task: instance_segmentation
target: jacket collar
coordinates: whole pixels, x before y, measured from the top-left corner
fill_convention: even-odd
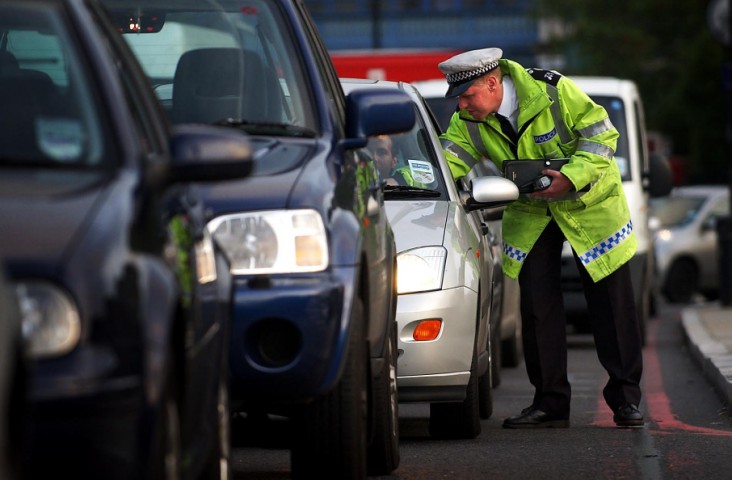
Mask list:
[[[518,122],[519,128],[524,124],[533,118],[543,110],[549,108],[552,102],[541,83],[533,78],[526,72],[525,68],[516,62],[505,59],[500,59],[499,65],[503,74],[512,78],[515,88],[518,104],[519,111]]]

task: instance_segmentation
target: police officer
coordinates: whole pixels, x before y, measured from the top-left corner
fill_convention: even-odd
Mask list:
[[[481,161],[489,158],[500,170],[504,160],[566,158],[570,161],[559,170],[543,170],[552,182],[546,189],[524,195],[506,208],[503,218],[503,263],[506,276],[519,279],[525,362],[528,376],[535,390],[532,404],[519,413],[504,420],[504,428],[569,427],[571,389],[567,375],[566,321],[560,282],[562,244],[566,239],[572,247],[582,280],[599,360],[609,375],[603,394],[618,427],[641,427],[644,420],[638,406],[641,398],[642,348],[628,262],[636,250],[637,244],[614,153],[618,134],[603,107],[595,103],[569,78],[548,70],[526,69],[516,62],[502,58],[502,50],[494,47],[462,53],[438,64],[449,84],[446,97],[458,97],[458,107],[441,139],[453,176],[466,182],[475,176]]]

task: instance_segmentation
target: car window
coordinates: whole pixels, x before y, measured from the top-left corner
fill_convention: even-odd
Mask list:
[[[407,196],[397,190],[392,191],[389,187],[416,187],[425,190],[424,197],[435,198],[435,194],[446,195],[444,179],[441,172],[436,154],[432,146],[424,120],[417,110],[415,126],[409,131],[404,133],[373,137],[369,139],[366,149],[368,153],[375,161],[382,181],[386,183],[386,199],[402,199],[420,197],[420,191]],[[392,159],[389,163],[385,158]]]
[[[302,70],[295,47],[298,43],[289,37],[290,32],[274,4],[255,0],[250,2],[204,0],[155,2],[155,9],[148,8],[146,2],[115,0],[107,2],[112,15],[154,86],[155,92],[173,123],[194,123],[225,124],[240,128],[250,133],[301,136],[311,136],[320,130],[310,100],[309,87]],[[296,128],[273,128],[274,124]]]
[[[111,162],[113,157],[105,154],[105,140],[101,118],[95,106],[94,91],[74,41],[65,29],[60,12],[45,5],[41,8],[36,4],[18,2],[10,3],[0,3],[0,165],[66,168],[82,168],[103,166]]]
[[[443,132],[447,130],[451,119],[457,108],[457,97],[431,97],[425,99],[426,102],[439,122],[440,130]]]

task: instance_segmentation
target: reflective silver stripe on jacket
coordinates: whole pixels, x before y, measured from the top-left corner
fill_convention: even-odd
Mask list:
[[[503,252],[507,257],[512,259],[522,264],[526,258],[528,253],[518,248],[508,244],[504,242]]]
[[[614,153],[613,149],[605,145],[599,143],[586,140],[580,140],[575,153],[580,152],[585,152],[598,155],[612,160]]]
[[[615,129],[608,117],[604,119],[586,127],[579,130],[580,136],[587,138],[589,138],[610,130]]]
[[[449,140],[445,139],[441,139],[441,145],[444,150],[455,156],[461,160],[471,169],[477,162],[477,161],[469,152],[459,145]]]
[[[465,122],[469,134],[474,147],[478,150],[481,155],[487,159],[491,159],[490,155],[485,145],[481,136],[480,137],[479,125],[478,123],[470,122]]]
[[[569,143],[573,138],[562,117],[557,88],[554,85],[546,84],[548,96],[553,100],[550,108],[550,112],[554,122],[556,130],[562,143]]]
[[[578,256],[584,265],[589,264],[619,245],[631,235],[633,229],[631,220],[626,225],[609,237]]]

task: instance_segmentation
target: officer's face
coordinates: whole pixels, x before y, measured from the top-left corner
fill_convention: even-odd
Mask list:
[[[458,97],[458,105],[461,110],[464,109],[475,119],[481,120],[491,113],[497,112],[502,100],[502,86],[494,76],[489,75],[475,81],[463,94]]]

